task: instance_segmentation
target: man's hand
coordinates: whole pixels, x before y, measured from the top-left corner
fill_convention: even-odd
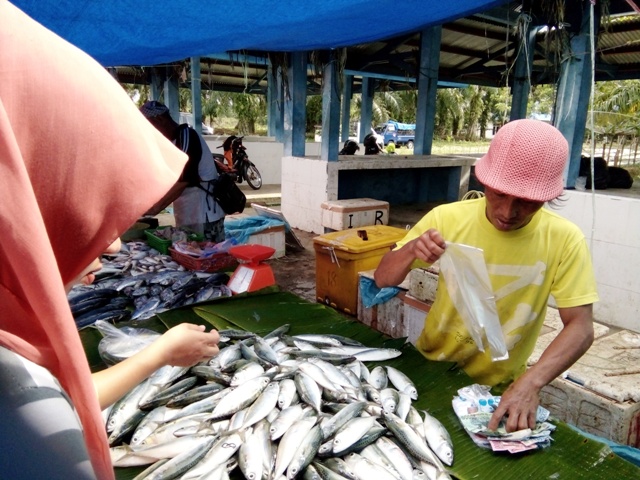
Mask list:
[[[420,236],[410,242],[412,252],[415,258],[422,260],[428,263],[433,263],[438,260],[445,250],[446,244],[439,231],[433,228],[428,230]]]
[[[407,243],[400,248],[389,252],[384,255],[374,273],[374,277],[376,284],[379,288],[398,285],[404,280],[409,271],[414,260],[419,259],[428,263],[432,263],[439,259],[446,247],[445,241],[437,230],[433,229],[429,229],[423,234]]]
[[[539,390],[527,382],[527,380],[524,375],[510,385],[501,397],[501,399],[492,416],[488,426],[489,430],[496,430],[502,418],[507,414],[506,425],[507,433],[528,428],[535,429],[537,408],[539,404]]]

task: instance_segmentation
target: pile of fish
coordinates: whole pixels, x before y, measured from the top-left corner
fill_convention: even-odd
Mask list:
[[[81,285],[75,286],[68,295],[69,304],[79,330],[101,320],[113,322],[132,320],[141,320],[170,309],[232,295],[231,291],[226,285],[230,277],[224,273],[208,273],[187,271],[168,256],[162,254],[142,242],[124,242],[121,251],[115,255],[104,257],[103,267],[97,276],[98,280],[89,286]]]
[[[134,389],[104,413],[113,462],[116,467],[148,466],[136,479],[224,479],[241,474],[249,480],[312,479],[390,480],[441,479],[450,478],[445,465],[453,463],[453,449],[448,432],[437,419],[425,411],[419,412],[411,402],[419,397],[416,387],[406,375],[396,368],[381,364],[369,369],[364,362],[383,362],[401,355],[398,349],[367,347],[352,339],[336,335],[288,335],[289,326],[285,325],[262,337],[246,331],[221,330],[221,349],[216,357],[190,368],[164,367]]]

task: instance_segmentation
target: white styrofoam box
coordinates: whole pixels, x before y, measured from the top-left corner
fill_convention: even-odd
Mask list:
[[[285,229],[284,225],[279,225],[270,227],[258,233],[253,234],[248,237],[247,244],[258,244],[271,247],[276,250],[271,258],[279,258],[285,255],[286,251],[285,236]]]
[[[409,292],[415,298],[425,302],[434,302],[438,283],[438,271],[436,267],[432,266],[427,269],[421,268],[414,268],[409,274],[410,283]]]
[[[640,364],[640,335],[630,331],[624,330],[611,334],[609,327],[594,322],[595,340],[591,348],[562,375],[543,388],[540,395],[541,404],[561,420],[574,425],[589,433],[603,437],[618,443],[640,447],[640,392],[639,371],[636,366]],[[549,307],[544,325],[528,364],[532,365],[536,363],[544,351],[563,328],[558,310]]]
[[[321,224],[326,228],[338,231],[358,227],[374,225],[388,225],[389,219],[389,203],[384,201],[377,200],[369,198],[359,198],[355,199],[326,201],[321,204]]]
[[[408,277],[399,286],[400,292],[395,296],[385,302],[368,308],[364,306],[360,292],[360,287],[358,291],[357,318],[361,322],[376,330],[386,334],[394,338],[406,337],[407,335],[404,318],[404,298],[408,285]],[[364,277],[373,280],[373,274],[375,270],[367,270],[358,273],[358,283]]]
[[[424,327],[426,317],[431,307],[431,303],[422,301],[409,293],[404,296],[404,312],[405,336],[407,336],[410,343],[415,344]]]
[[[640,403],[627,401],[619,402],[582,387],[574,382],[560,378],[556,378],[542,389],[540,395],[541,405],[548,409],[555,417],[567,423],[574,425],[587,432],[610,440],[620,444],[640,447]]]

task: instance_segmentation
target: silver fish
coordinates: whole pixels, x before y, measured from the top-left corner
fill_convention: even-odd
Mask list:
[[[414,383],[410,379],[406,374],[395,368],[390,366],[386,366],[387,373],[389,380],[393,385],[399,392],[403,392],[409,394],[412,400],[418,400],[418,393]]]
[[[454,458],[452,442],[449,433],[440,421],[423,409],[424,419],[424,430],[426,440],[429,446],[442,462],[451,467]]]
[[[184,473],[191,469],[195,465],[208,453],[216,439],[212,437],[202,437],[200,444],[189,450],[184,451],[171,459],[155,470],[148,476],[148,480],[160,480],[179,477]]]

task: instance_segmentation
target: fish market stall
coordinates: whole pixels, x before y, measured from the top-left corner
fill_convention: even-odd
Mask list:
[[[219,329],[225,336],[218,359],[191,373],[195,375],[214,375],[208,367],[230,361],[234,348],[249,356],[260,353],[260,358],[269,358],[271,345],[280,340],[290,348],[294,345],[300,356],[307,347],[310,353],[296,364],[300,371],[290,377],[277,377],[275,371],[282,373],[290,363],[272,358],[278,367],[268,376],[253,377],[267,380],[236,380],[241,394],[223,386],[210,389],[227,390],[226,395],[211,404],[207,424],[193,427],[191,431],[210,435],[205,439],[194,440],[186,435],[178,437],[183,446],[181,450],[193,458],[213,456],[220,429],[227,429],[226,444],[235,446],[233,452],[217,453],[232,478],[250,478],[253,472],[261,472],[256,478],[272,478],[263,465],[250,467],[247,452],[266,447],[259,442],[266,435],[265,428],[276,428],[280,413],[296,404],[279,405],[280,395],[275,393],[276,378],[280,381],[279,391],[283,391],[286,378],[295,378],[300,406],[307,415],[280,434],[270,447],[275,456],[270,468],[289,478],[303,478],[301,471],[292,466],[290,450],[281,445],[297,438],[300,444],[309,445],[314,455],[298,464],[306,467],[306,478],[324,478],[322,469],[337,462],[320,450],[331,438],[333,453],[348,459],[356,477],[381,478],[410,478],[407,469],[401,474],[380,473],[379,466],[373,465],[371,449],[352,450],[352,442],[343,450],[336,448],[337,432],[337,411],[346,419],[348,406],[336,407],[345,400],[340,395],[340,380],[335,379],[319,387],[321,380],[307,383],[319,363],[317,359],[333,359],[339,366],[338,351],[357,353],[369,376],[369,382],[375,383],[374,374],[386,375],[387,385],[402,393],[393,407],[381,406],[377,408],[361,398],[348,404],[354,410],[368,408],[366,415],[354,415],[352,427],[360,440],[374,428],[380,437],[374,448],[399,448],[421,463],[444,465],[444,471],[439,478],[492,478],[509,479],[536,478],[606,479],[611,478],[640,478],[640,469],[617,456],[604,444],[585,438],[563,423],[556,422],[550,446],[513,455],[478,447],[463,428],[452,407],[452,402],[458,391],[472,383],[465,373],[450,363],[426,361],[405,339],[392,339],[323,305],[306,301],[295,295],[270,287],[254,293],[219,298],[160,312],[150,318],[115,324],[119,328],[126,326],[162,332],[184,321]],[[445,449],[435,458],[424,449],[425,442],[405,430],[407,423],[416,421],[414,412],[419,412],[424,421],[433,416],[450,436],[452,450],[449,457]],[[92,370],[97,371],[106,366],[97,349],[103,335],[95,328],[84,328],[80,333]],[[116,468],[117,479],[132,479],[149,467],[147,462],[143,465]],[[318,343],[320,335],[339,339],[342,350],[333,350]],[[192,466],[180,474],[185,478],[199,478],[203,472]],[[123,435],[122,443],[113,442],[120,455],[133,440]],[[248,364],[246,356],[230,371],[237,376],[242,365]],[[271,368],[268,362],[261,366],[245,367],[265,371]],[[326,420],[307,420],[321,411]],[[156,465],[157,473],[169,462],[165,461]],[[364,351],[375,351],[376,355],[369,357]],[[388,458],[375,449],[378,458]],[[158,473],[147,478],[164,478]],[[398,420],[402,408],[405,420]],[[224,382],[231,383],[231,373]],[[387,441],[396,439],[395,447]],[[236,415],[243,407],[245,414]]]

